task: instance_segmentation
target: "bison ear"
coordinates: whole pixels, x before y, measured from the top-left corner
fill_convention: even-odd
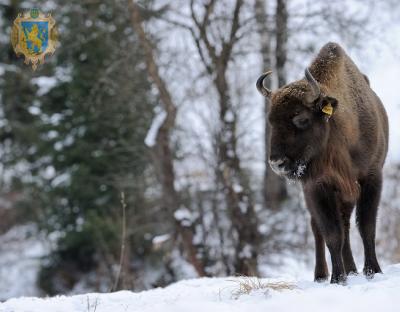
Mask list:
[[[329,121],[330,118],[334,113],[337,107],[338,102],[335,98],[327,96],[324,96],[319,102],[317,105],[318,105],[318,111],[322,112],[324,116],[326,121]]]

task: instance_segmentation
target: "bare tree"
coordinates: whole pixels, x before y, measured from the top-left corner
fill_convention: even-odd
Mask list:
[[[259,238],[257,223],[257,217],[254,210],[254,205],[248,179],[242,168],[237,148],[237,117],[234,112],[230,87],[228,80],[228,66],[232,57],[232,52],[239,39],[238,33],[241,27],[240,15],[243,5],[243,0],[235,0],[233,11],[227,18],[215,15],[216,0],[210,0],[202,6],[202,16],[197,15],[200,10],[195,9],[194,1],[191,0],[191,18],[194,25],[190,30],[199,54],[207,73],[216,89],[218,96],[220,130],[217,136],[217,176],[226,199],[226,204],[232,224],[232,228],[237,237],[235,244],[235,252],[233,268],[235,273],[250,275],[257,273],[257,265]],[[222,32],[216,25],[220,19],[229,20],[227,31]]]
[[[131,17],[132,25],[139,38],[144,50],[147,70],[149,76],[157,88],[166,116],[158,130],[154,150],[155,157],[158,167],[160,183],[162,188],[162,197],[163,205],[170,216],[173,216],[175,211],[180,207],[180,200],[174,184],[175,180],[175,176],[173,160],[173,152],[171,148],[170,137],[175,125],[177,111],[177,107],[174,102],[165,82],[160,75],[158,66],[155,60],[153,46],[144,30],[139,6],[133,1],[128,0]],[[193,243],[193,228],[182,223],[178,220],[175,221],[177,232],[181,238],[188,259],[195,269],[199,276],[205,276],[205,271],[202,263],[197,257],[197,250]]]

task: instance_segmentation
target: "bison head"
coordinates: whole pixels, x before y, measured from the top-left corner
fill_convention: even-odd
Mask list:
[[[274,92],[265,87],[263,83],[265,78],[270,72],[263,74],[257,81],[257,90],[271,101],[269,117],[269,122],[271,127],[270,136],[270,156],[269,163],[274,172],[282,176],[292,179],[300,179],[306,174],[308,165],[317,156],[324,150],[328,141],[329,133],[330,129],[329,120],[337,106],[337,100],[325,94],[318,83],[311,74],[307,68],[305,74],[306,79],[299,80],[283,87]]]

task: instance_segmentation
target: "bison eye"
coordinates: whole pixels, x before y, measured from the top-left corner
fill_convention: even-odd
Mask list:
[[[309,116],[305,116],[301,114],[296,116],[292,119],[294,125],[299,129],[303,130],[307,128],[311,125],[311,121]]]

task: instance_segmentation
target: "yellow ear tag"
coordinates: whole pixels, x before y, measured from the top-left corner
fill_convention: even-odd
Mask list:
[[[330,117],[333,113],[333,108],[331,104],[329,103],[322,108],[322,112],[323,112],[329,116]]]

